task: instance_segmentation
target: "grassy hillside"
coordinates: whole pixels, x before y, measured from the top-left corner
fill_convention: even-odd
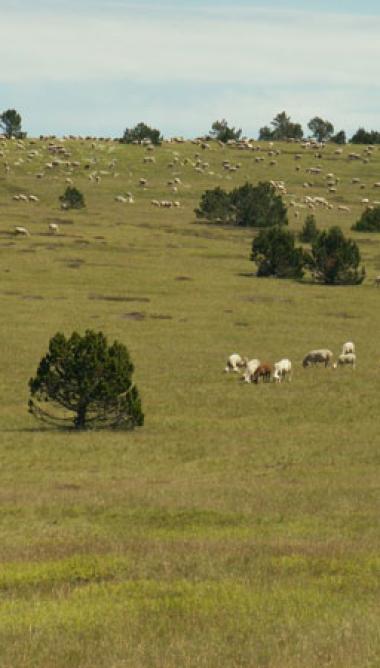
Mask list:
[[[48,140],[26,140],[22,146],[10,141],[0,146],[1,351],[0,451],[2,479],[0,490],[0,665],[4,668],[177,667],[362,668],[380,665],[379,446],[378,420],[380,293],[372,281],[380,271],[380,235],[349,233],[359,243],[368,275],[362,286],[336,288],[254,277],[249,256],[253,232],[196,223],[193,211],[203,190],[218,184],[227,189],[246,181],[285,180],[289,202],[302,203],[304,194],[326,196],[334,208],[315,211],[319,228],[339,223],[346,233],[363,210],[362,199],[378,200],[373,183],[380,180],[380,151],[369,156],[355,146],[367,161],[349,161],[350,146],[337,155],[333,146],[324,148],[321,158],[292,144],[275,144],[281,154],[268,157],[268,146],[257,144],[262,151],[241,151],[212,144],[208,151],[192,143],[166,144],[150,153],[143,147],[96,141],[50,141],[65,147],[70,155],[51,155]],[[27,414],[28,383],[53,333],[102,329],[111,342],[117,337],[130,349],[146,416],[146,425],[132,433],[62,433],[45,429]],[[289,356],[294,366],[293,383],[253,386],[222,372],[228,355],[234,352],[273,361]],[[347,339],[357,343],[358,369],[302,369],[301,358],[312,348],[329,347],[337,354]],[[66,187],[68,178],[83,192],[88,206],[80,211],[60,211],[58,198]],[[290,228],[300,229],[309,208],[289,208]],[[166,209],[152,207],[151,199],[178,199],[180,208]],[[326,188],[328,172],[339,177],[336,194]],[[119,204],[114,197],[131,191],[135,204]],[[27,226],[31,237],[14,237],[14,225]],[[38,202],[15,201],[14,194],[36,194]],[[224,159],[240,165],[235,173],[222,169]],[[48,235],[49,222],[59,222],[60,235]],[[175,194],[167,183],[177,176],[181,181]],[[323,173],[313,177],[305,169],[319,165]],[[143,157],[154,154],[156,163],[144,164]],[[52,168],[45,165],[56,158],[64,162]],[[349,206],[350,213],[338,211],[338,204]],[[146,189],[138,185],[141,177],[149,180]],[[196,170],[197,159],[208,164]]]

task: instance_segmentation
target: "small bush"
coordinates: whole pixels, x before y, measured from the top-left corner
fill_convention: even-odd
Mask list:
[[[277,194],[275,188],[268,182],[260,182],[257,186],[247,183],[240,187],[233,190],[230,195],[232,203],[236,210],[235,223],[241,226],[266,227],[287,224],[287,210],[280,195]]]
[[[197,217],[206,219],[214,222],[231,223],[235,223],[235,215],[231,200],[230,195],[220,187],[217,187],[211,190],[207,190],[202,194],[199,206],[195,211]]]
[[[274,276],[280,278],[302,278],[304,273],[305,255],[302,249],[295,247],[295,238],[293,233],[288,230],[278,226],[276,226],[266,230],[262,230],[253,241],[250,259],[256,263],[258,267],[257,276]]]
[[[372,209],[366,209],[362,214],[361,218],[353,225],[351,229],[358,231],[376,232],[380,232],[380,205]]]
[[[341,229],[336,226],[326,231],[320,232],[312,245],[311,254],[309,262],[309,266],[313,274],[315,281],[331,285],[336,284],[359,284],[365,279],[365,270],[363,266],[359,271],[359,265],[361,261],[360,251],[356,243],[352,240],[346,239]]]
[[[59,197],[59,199],[61,202],[61,207],[65,209],[79,209],[85,207],[85,201],[83,195],[77,188],[68,186],[66,189],[64,194]]]

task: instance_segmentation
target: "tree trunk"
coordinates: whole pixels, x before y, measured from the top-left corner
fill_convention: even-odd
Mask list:
[[[76,417],[74,421],[74,425],[76,429],[85,429],[86,424],[86,420],[87,404],[83,404],[85,405],[79,405],[78,408]]]

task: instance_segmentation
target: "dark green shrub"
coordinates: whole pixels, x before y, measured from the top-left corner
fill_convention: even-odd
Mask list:
[[[77,188],[68,186],[66,189],[64,194],[59,197],[59,199],[61,202],[61,207],[65,209],[79,209],[85,207],[85,201],[83,195]]]
[[[275,188],[268,182],[260,182],[257,186],[247,183],[240,187],[233,190],[230,195],[232,204],[236,210],[235,219],[235,224],[242,226],[264,227],[287,224],[287,210],[280,195],[277,194]]]
[[[219,187],[212,190],[208,190],[203,193],[199,206],[195,211],[198,218],[205,218],[211,221],[227,223],[242,226],[265,227],[269,226],[287,224],[287,210],[281,198],[276,192],[275,188],[270,183],[262,182],[255,186],[248,183],[228,193]]]
[[[108,427],[129,429],[143,424],[144,420],[138,391],[132,380],[133,366],[126,347],[116,341],[109,347],[102,332],[87,330],[84,337],[75,332],[67,339],[62,333],[58,333],[49,341],[49,351],[41,360],[35,377],[29,380],[30,394],[29,411],[36,417],[56,426],[72,425],[77,429],[101,428]],[[52,414],[42,408],[42,403],[54,407],[58,413]]]
[[[231,223],[235,222],[235,213],[231,201],[230,195],[220,187],[217,187],[211,190],[207,190],[202,194],[199,206],[195,211],[197,217],[206,219],[214,222]]]
[[[258,267],[257,276],[274,276],[280,278],[302,278],[304,273],[305,255],[302,249],[295,247],[295,238],[292,232],[279,226],[275,226],[261,231],[253,241],[250,259],[256,263]]]
[[[345,238],[344,234],[340,228],[336,226],[326,231],[320,232],[312,244],[310,260],[309,265],[315,280],[326,284],[359,284],[364,280],[365,274],[364,266],[359,271],[359,266],[361,258],[358,246],[353,240]]]
[[[312,243],[316,238],[318,234],[318,230],[317,228],[315,216],[313,214],[309,214],[306,218],[303,226],[299,236],[300,241],[304,243]]]
[[[372,209],[366,209],[362,214],[360,219],[353,225],[351,229],[358,231],[376,232],[380,232],[380,205]]]

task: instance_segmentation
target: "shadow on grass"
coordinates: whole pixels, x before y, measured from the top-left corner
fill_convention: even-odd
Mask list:
[[[79,430],[74,427],[32,427],[10,428],[0,428],[0,433],[41,433],[45,432],[49,433],[53,432],[58,433],[65,433],[70,432],[79,434],[84,432],[81,430]],[[87,430],[90,431],[96,431],[94,430]]]

